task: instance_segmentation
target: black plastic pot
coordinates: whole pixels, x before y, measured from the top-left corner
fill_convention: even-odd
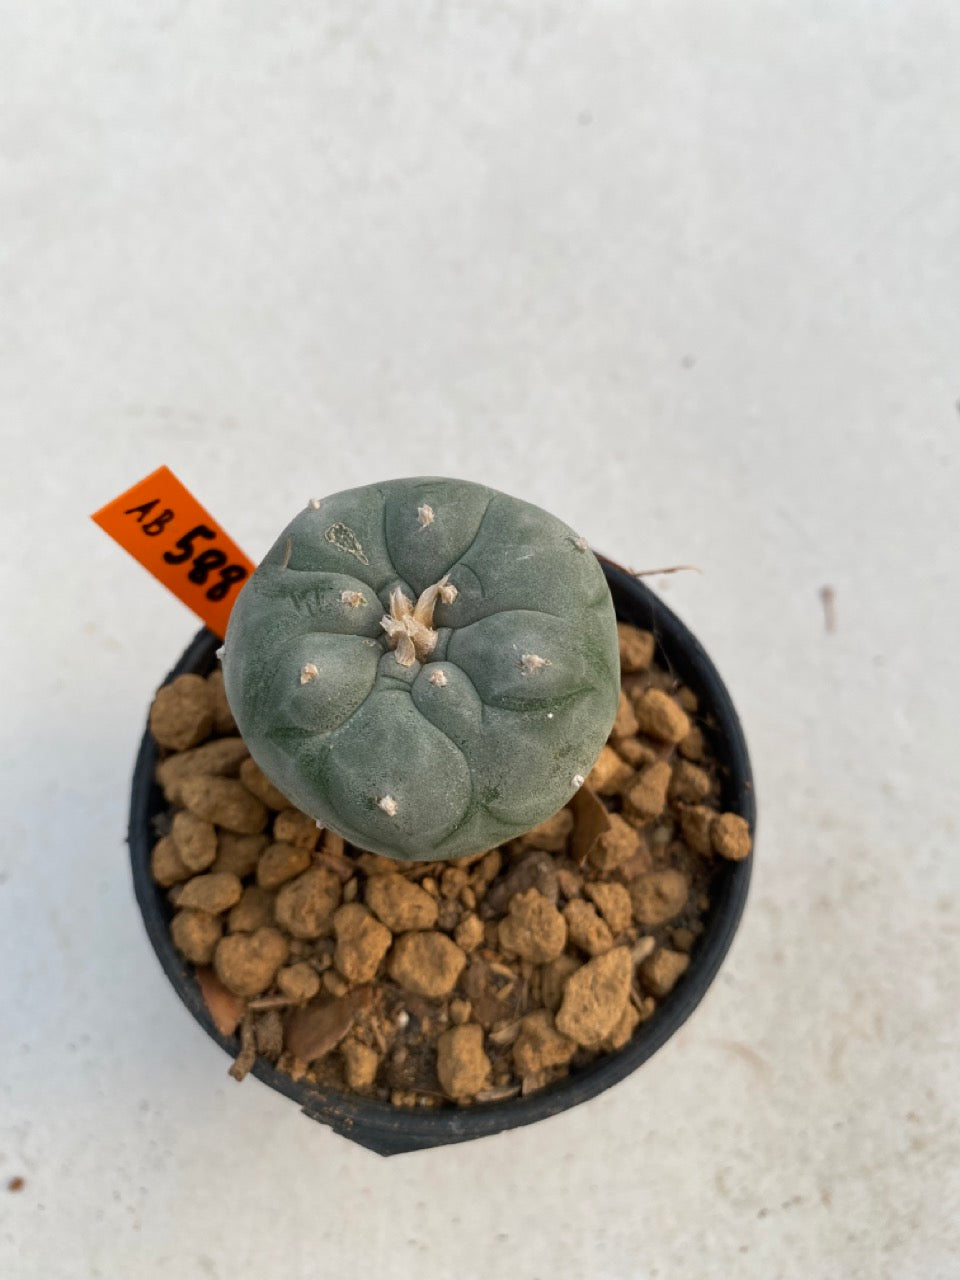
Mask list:
[[[738,925],[746,899],[752,859],[739,862],[718,862],[709,911],[685,976],[621,1051],[597,1060],[558,1083],[528,1097],[468,1108],[398,1109],[391,1105],[296,1082],[259,1059],[252,1074],[300,1105],[305,1114],[376,1153],[390,1155],[465,1141],[539,1121],[584,1102],[625,1078],[658,1050],[692,1013],[716,975]],[[755,828],[755,804],[749,760],[741,726],[726,689],[706,652],[684,624],[643,584],[613,564],[602,561],[619,618],[656,633],[659,659],[696,693],[700,703],[698,718],[722,769],[722,803],[724,810],[738,812]],[[222,1036],[214,1026],[192,972],[175,951],[168,931],[171,911],[163,890],[152,881],[149,862],[156,829],[154,821],[166,806],[154,779],[156,752],[148,732],[142,740],[134,774],[128,839],[135,891],[150,941],[171,984],[195,1018],[232,1058],[239,1052],[239,1038]],[[218,638],[201,630],[166,680],[187,672],[206,674],[214,668]]]

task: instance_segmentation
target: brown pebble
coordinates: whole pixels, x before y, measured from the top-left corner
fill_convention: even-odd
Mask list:
[[[213,824],[183,809],[175,814],[172,821],[171,834],[183,862],[194,872],[204,871],[212,865],[217,855],[217,833]]]
[[[237,728],[226,694],[222,669],[218,667],[206,678],[213,712],[214,720],[213,728],[216,733],[222,735],[236,734]]]
[[[371,914],[367,908],[358,903],[351,903],[340,907],[333,916],[333,926],[337,941],[334,957],[335,964],[342,974],[352,982],[363,983],[372,981],[392,942],[391,932]]]
[[[556,869],[556,878],[558,889],[563,896],[568,899],[579,897],[583,890],[583,877],[571,867],[561,866]]]
[[[308,851],[285,843],[275,843],[268,846],[260,856],[257,866],[257,881],[260,886],[267,889],[275,889],[305,871],[311,865],[311,858]]]
[[[581,961],[569,954],[562,954],[541,969],[541,993],[544,1006],[551,1012],[555,1013],[562,1003],[563,993],[567,980],[581,965]]]
[[[150,711],[149,722],[150,731],[160,745],[178,751],[193,747],[208,737],[212,730],[214,721],[212,699],[205,679],[192,673],[177,677],[157,692]]]
[[[689,718],[676,701],[663,691],[653,688],[648,688],[639,695],[634,704],[634,708],[639,730],[661,741],[675,744],[680,742],[689,732],[691,727]]]
[[[521,1096],[525,1097],[543,1088],[551,1082],[552,1071],[543,1071],[524,1076],[521,1082]]]
[[[192,749],[172,755],[158,764],[156,771],[157,780],[169,803],[182,804],[182,786],[189,778],[217,776],[235,776],[243,760],[249,756],[248,748],[241,738],[234,737],[214,740]]]
[[[288,967],[281,968],[276,976],[276,981],[281,993],[297,1003],[303,1003],[313,998],[320,990],[320,977],[307,962],[299,962]]]
[[[630,894],[622,884],[610,882],[593,882],[586,885],[585,893],[594,903],[605,920],[615,938],[630,926],[632,911]]]
[[[624,674],[630,674],[646,671],[652,663],[655,649],[655,639],[652,632],[640,629],[628,623],[617,622],[621,670]]]
[[[328,993],[336,997],[340,997],[346,995],[350,989],[350,982],[334,968],[329,968],[322,975],[321,981],[324,988]]]
[[[471,884],[478,898],[484,895],[501,870],[503,858],[499,849],[495,849],[488,852],[482,857],[473,871],[471,878]]]
[[[279,931],[270,927],[264,927],[251,934],[232,934],[220,939],[214,957],[214,967],[218,976],[227,988],[237,995],[249,998],[260,994],[270,986],[277,971],[287,959],[288,944]]]
[[[512,1054],[514,1063],[519,1074],[524,1076],[567,1064],[577,1050],[577,1043],[557,1030],[552,1013],[542,1008],[527,1015],[521,1021],[519,1033],[513,1045]]]
[[[657,1009],[657,1003],[653,997],[648,995],[644,997],[636,1007],[639,1017],[639,1022],[643,1022],[649,1019]]]
[[[190,812],[227,830],[241,834],[253,834],[261,832],[267,823],[269,814],[265,805],[249,793],[238,779],[202,776],[189,778],[183,782],[180,788],[183,804]]]
[[[614,1052],[624,1047],[631,1037],[641,1019],[641,1015],[634,1006],[632,1002],[628,1001],[615,1027],[603,1040],[600,1047],[604,1052]]]
[[[289,802],[283,794],[272,782],[252,758],[248,758],[240,764],[239,776],[240,780],[247,789],[270,809],[275,810],[283,810],[289,808]]]
[[[663,997],[671,991],[679,978],[686,970],[690,962],[689,956],[677,951],[661,948],[641,964],[638,970],[641,982],[646,990],[656,997]]]
[[[227,910],[239,902],[242,892],[242,885],[237,877],[228,873],[208,873],[195,876],[183,886],[178,905],[183,908],[190,908],[216,915]]]
[[[629,888],[632,881],[647,873],[653,869],[653,860],[649,848],[644,844],[635,853],[618,865],[614,872],[617,880]]]
[[[461,892],[468,885],[468,876],[466,871],[461,868],[450,866],[442,871],[440,883],[440,892],[442,897],[450,899],[457,898]]]
[[[431,928],[436,924],[438,913],[438,902],[420,886],[409,881],[401,874],[389,874],[368,877],[365,895],[366,905],[388,929],[395,933]]]
[[[221,936],[221,923],[217,918],[203,911],[188,909],[182,909],[175,914],[170,925],[172,939],[177,950],[190,962],[197,965],[205,965],[210,963]]]
[[[475,914],[471,913],[465,916],[456,927],[454,934],[454,939],[457,945],[465,952],[472,952],[484,940],[484,930],[482,920]]]
[[[679,744],[678,749],[680,754],[685,758],[692,761],[702,761],[706,753],[706,746],[702,730],[695,725]]]
[[[572,944],[589,955],[595,956],[609,950],[613,943],[613,938],[608,926],[599,916],[594,906],[579,898],[568,903],[563,910],[563,916],[567,923],[569,940]]]
[[[459,922],[461,915],[461,909],[456,900],[440,898],[436,927],[451,934]]]
[[[388,967],[391,978],[409,991],[421,996],[438,997],[448,995],[454,988],[466,962],[466,955],[451,939],[436,931],[406,933],[398,938],[391,954]]]
[[[483,1030],[478,1024],[468,1024],[451,1028],[440,1035],[437,1045],[437,1075],[444,1092],[451,1098],[458,1099],[471,1097],[486,1086],[490,1079],[491,1065],[483,1046]]]
[[[246,1007],[245,1001],[238,997],[224,986],[212,968],[199,966],[194,973],[205,1005],[218,1031],[225,1036],[233,1036],[243,1017]]]
[[[590,852],[589,863],[601,872],[610,872],[614,870],[640,850],[642,843],[639,833],[618,814],[613,813],[609,815],[609,829],[599,837]]]
[[[563,809],[513,841],[510,846],[514,851],[519,852],[529,849],[535,849],[558,853],[564,849],[574,823],[573,815],[569,809]]]
[[[344,1072],[349,1087],[358,1090],[368,1089],[374,1084],[379,1066],[379,1056],[373,1049],[351,1036],[342,1041],[340,1049],[344,1062]]]
[[[296,1083],[305,1078],[309,1078],[309,1070],[308,1063],[291,1053],[286,1051],[278,1063],[278,1067],[286,1073]]]
[[[717,817],[710,827],[713,850],[722,857],[733,860],[742,860],[750,854],[752,843],[748,824],[740,815],[728,812]]]
[[[619,740],[617,746],[617,751],[634,769],[638,769],[657,760],[657,753],[650,745],[634,737],[630,737]]]
[[[323,865],[310,868],[295,878],[284,883],[277,894],[275,909],[275,917],[278,924],[299,940],[316,938],[329,931],[341,897],[341,883],[336,873]],[[298,854],[305,855],[304,850],[290,850]]]
[[[513,866],[507,874],[490,888],[486,896],[486,906],[492,912],[501,913],[515,895],[533,888],[555,905],[559,894],[555,858],[540,849],[528,854]]]
[[[638,732],[638,722],[632,705],[625,692],[621,691],[616,716],[611,732],[611,736],[615,741],[632,738]]]
[[[686,904],[690,889],[689,877],[672,867],[648,873],[631,883],[630,892],[634,917],[638,924],[648,928],[655,927],[673,918],[681,912]]]
[[[647,821],[661,814],[666,804],[668,788],[672,774],[670,765],[665,761],[658,760],[642,769],[636,780],[625,794],[625,803],[629,813]]]
[[[449,1008],[449,1015],[452,1022],[456,1025],[461,1025],[469,1021],[472,1014],[472,1006],[469,1000],[455,998],[450,1001]]]
[[[586,783],[592,790],[601,795],[614,795],[620,793],[633,779],[634,771],[631,765],[625,760],[608,744],[602,748],[600,755],[586,779]]]
[[[615,1028],[629,999],[632,965],[630,951],[625,947],[618,947],[591,960],[571,975],[566,984],[562,1004],[556,1016],[556,1026],[559,1031],[585,1047],[597,1047]]]
[[[679,809],[681,833],[692,852],[702,855],[711,854],[712,846],[710,831],[712,823],[717,816],[716,811],[703,805],[683,806]]]
[[[688,686],[682,686],[676,693],[677,700],[684,711],[691,715],[697,712],[699,704],[697,696]]]
[[[380,875],[398,874],[398,865],[396,860],[391,859],[367,852],[361,852],[355,857],[356,864],[361,871],[369,877]]]
[[[192,876],[194,872],[184,864],[176,845],[170,836],[163,836],[155,844],[151,853],[151,873],[155,882],[161,886],[167,888]]]
[[[499,943],[506,953],[519,955],[538,964],[546,963],[556,958],[563,950],[567,940],[567,923],[554,905],[534,888],[518,894],[510,900],[508,916],[499,922],[498,931]]]
[[[709,774],[697,765],[685,760],[679,760],[674,764],[668,795],[671,800],[686,803],[698,803],[710,796],[711,782]]]
[[[228,928],[231,933],[242,932],[251,933],[262,927],[273,924],[274,920],[274,912],[275,894],[256,885],[246,886],[239,901],[231,910],[228,919]]]
[[[263,835],[242,835],[223,831],[218,834],[217,857],[210,870],[217,872],[229,872],[243,879],[255,872],[259,858],[268,845],[268,838]]]
[[[311,853],[316,847],[321,833],[314,819],[294,808],[288,808],[277,814],[274,820],[273,831],[275,841],[287,843]]]

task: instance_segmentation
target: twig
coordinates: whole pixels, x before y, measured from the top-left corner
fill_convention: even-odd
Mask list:
[[[635,571],[631,570],[632,576],[639,578],[650,576],[656,576],[672,574],[683,571],[690,571],[702,574],[702,569],[694,565],[683,564],[678,565],[639,571]]]
[[[517,1096],[521,1090],[520,1085],[506,1085],[482,1090],[475,1095],[475,1101],[479,1103],[490,1103],[505,1100]]]
[[[824,585],[818,590],[823,607],[825,629],[828,634],[833,634],[836,630],[837,623],[836,612],[836,593],[835,588],[829,585]]]
[[[256,1061],[256,1044],[252,1017],[248,1009],[241,1023],[240,1032],[241,1049],[236,1059],[229,1069],[229,1073],[236,1081],[242,1081],[249,1072]]]

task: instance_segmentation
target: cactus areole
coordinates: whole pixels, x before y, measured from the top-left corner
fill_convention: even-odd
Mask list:
[[[480,485],[451,479],[416,478],[371,485],[312,501],[288,525],[236,600],[225,639],[223,666],[227,694],[237,724],[257,763],[292,803],[360,848],[403,860],[449,859],[479,852],[525,832],[561,808],[584,781],[611,729],[619,696],[618,646],[613,604],[602,570],[585,541],[559,520],[537,507]]]

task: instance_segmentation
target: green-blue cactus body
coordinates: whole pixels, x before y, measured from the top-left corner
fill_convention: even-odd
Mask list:
[[[619,662],[614,610],[604,575],[587,544],[560,520],[532,505],[471,482],[420,477],[362,487],[312,502],[289,524],[236,600],[226,637],[223,664],[227,695],[241,733],[258,764],[294,804],[359,847],[406,861],[457,857],[488,849],[529,829],[565,805],[595,761],[614,720],[619,694]]]

